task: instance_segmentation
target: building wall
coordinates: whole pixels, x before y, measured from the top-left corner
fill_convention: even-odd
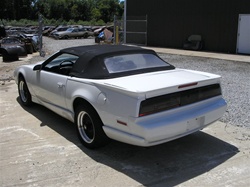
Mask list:
[[[150,46],[155,46],[175,48],[182,48],[184,42],[190,35],[195,34],[201,35],[205,43],[204,50],[221,52],[234,53],[236,52],[238,21],[239,14],[250,14],[250,0],[153,0],[127,0],[127,16],[143,16],[147,15],[148,20],[147,27],[147,44]]]

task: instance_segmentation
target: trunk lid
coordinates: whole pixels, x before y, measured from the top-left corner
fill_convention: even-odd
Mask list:
[[[105,80],[103,84],[116,89],[120,89],[124,91],[131,92],[138,95],[144,94],[146,98],[148,98],[164,94],[166,94],[189,89],[208,85],[218,83],[220,82],[220,76],[208,73],[196,71],[179,69],[174,69],[176,70],[171,70],[137,75]]]

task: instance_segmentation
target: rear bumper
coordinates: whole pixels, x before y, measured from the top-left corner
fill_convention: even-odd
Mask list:
[[[224,99],[220,97],[211,99],[184,107],[182,109],[178,109],[160,113],[160,114],[146,116],[140,118],[130,119],[129,127],[130,127],[132,133],[121,131],[108,126],[104,126],[103,128],[108,137],[123,142],[134,145],[142,146],[146,147],[156,145],[176,139],[182,137],[200,130],[221,118],[224,113],[226,109],[226,103]]]

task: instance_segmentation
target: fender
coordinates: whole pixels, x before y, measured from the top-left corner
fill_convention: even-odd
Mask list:
[[[85,100],[90,103],[94,107],[97,112],[98,110],[98,98],[101,92],[100,90],[95,87],[95,86],[88,82],[81,81],[76,78],[70,78],[67,80],[66,87],[66,91],[65,98],[66,106],[69,110],[73,112],[74,111],[73,104],[76,98],[81,98]]]

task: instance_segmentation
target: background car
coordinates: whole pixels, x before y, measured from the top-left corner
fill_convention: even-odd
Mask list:
[[[25,43],[26,50],[28,54],[32,54],[33,52],[37,52],[39,50],[39,46],[38,35],[36,34],[29,34],[19,33],[19,32],[14,34],[10,36],[9,35],[9,39],[11,37],[17,38],[16,39],[20,40],[24,43]]]
[[[49,36],[52,31],[57,27],[53,26],[46,26],[42,28],[44,29],[43,30],[42,35],[45,36]]]
[[[139,146],[153,146],[179,138],[195,132],[218,120],[224,113],[226,109],[226,103],[222,96],[220,82],[220,76],[208,73],[176,68],[170,64],[162,60],[154,51],[135,47],[116,45],[95,45],[91,46],[74,47],[61,50],[44,61],[36,64],[21,66],[15,70],[14,75],[15,80],[18,86],[18,90],[21,103],[25,106],[29,106],[34,102],[42,105],[69,120],[75,123],[77,134],[83,145],[89,148],[96,148],[106,145],[111,139]]]
[[[54,35],[56,32],[60,32],[65,31],[69,28],[71,27],[68,26],[59,26],[55,28],[54,29],[49,31],[49,35],[50,37],[54,37]]]
[[[86,31],[86,34],[82,37],[85,38],[86,38],[94,36],[94,33],[92,29],[87,27],[82,28],[83,31]]]
[[[53,37],[57,39],[61,39],[78,38],[86,38],[90,36],[93,36],[93,32],[89,30],[86,28],[69,28],[65,31],[63,31],[54,33]]]
[[[0,53],[2,55],[3,61],[14,61],[19,59],[19,56],[27,56],[26,44],[19,39],[14,37],[6,37],[1,40]]]

